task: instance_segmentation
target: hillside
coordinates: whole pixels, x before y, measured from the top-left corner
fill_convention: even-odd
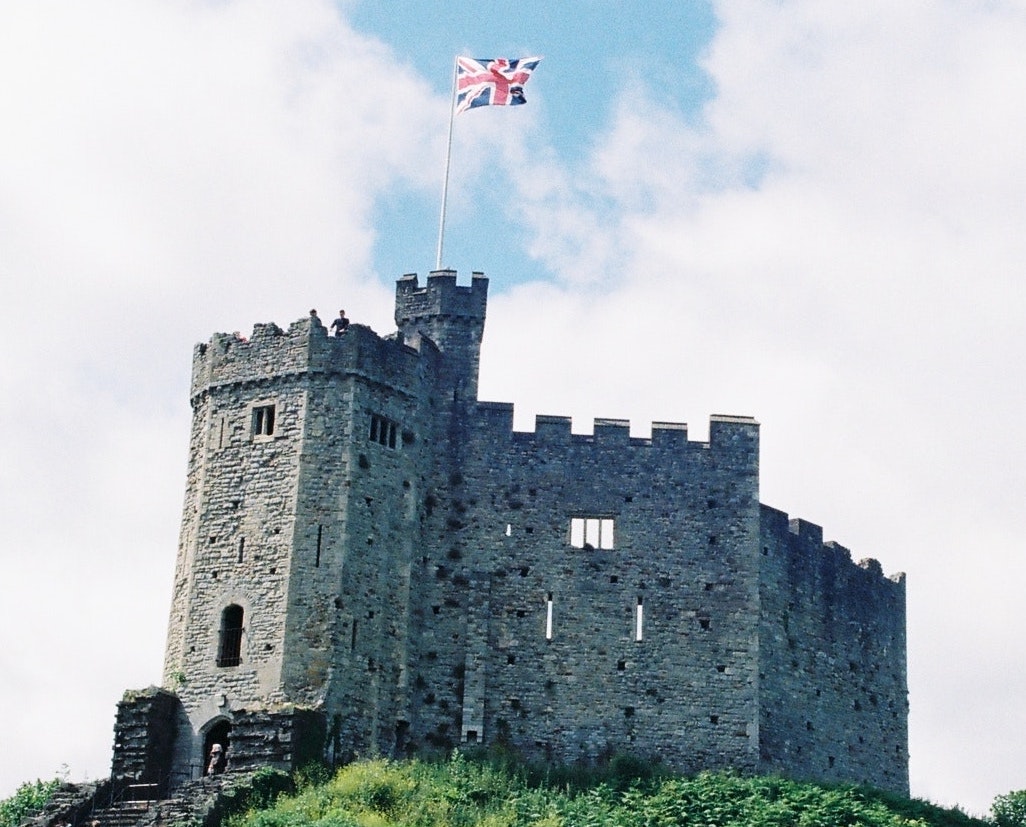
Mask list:
[[[373,760],[353,763],[322,783],[302,782],[298,794],[280,799],[272,807],[230,817],[228,827],[384,827],[388,825],[421,825],[425,827],[561,827],[596,827],[692,825],[706,827],[833,827],[862,824],[866,827],[983,827],[989,823],[958,811],[849,786],[828,787],[774,778],[745,778],[725,773],[704,773],[695,777],[657,776],[634,764],[620,763],[602,777],[569,773],[547,774],[473,762],[457,755],[447,762]]]

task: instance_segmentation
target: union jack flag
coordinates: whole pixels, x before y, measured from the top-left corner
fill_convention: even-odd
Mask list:
[[[494,59],[477,59],[457,56],[457,94],[456,113],[475,107],[494,105],[498,106],[517,105],[525,103],[523,88],[542,57],[523,58],[510,60],[504,58]]]

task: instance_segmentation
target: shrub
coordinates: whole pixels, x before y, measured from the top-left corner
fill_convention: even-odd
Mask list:
[[[1026,789],[1009,793],[995,798],[992,805],[993,820],[997,827],[1026,827]]]
[[[16,827],[26,819],[39,811],[50,801],[62,782],[59,778],[47,781],[26,782],[19,787],[13,796],[0,802],[0,827]]]

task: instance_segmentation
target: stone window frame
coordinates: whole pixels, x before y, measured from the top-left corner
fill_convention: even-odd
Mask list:
[[[251,438],[253,442],[263,442],[270,441],[276,438],[280,421],[276,399],[264,399],[253,402],[248,406]]]
[[[390,449],[396,449],[399,443],[398,438],[399,429],[397,422],[381,414],[371,413],[368,432],[368,440]]]
[[[567,539],[568,544],[573,548],[591,550],[612,550],[616,548],[615,537],[616,539],[615,516],[608,514],[592,514],[578,513],[570,516]]]

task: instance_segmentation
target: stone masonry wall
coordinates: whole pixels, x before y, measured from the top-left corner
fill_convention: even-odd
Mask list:
[[[824,545],[821,528],[763,505],[760,654],[761,666],[761,749],[763,770],[816,779],[859,782],[904,793],[908,792],[907,705],[904,574],[885,579],[877,560],[852,561],[848,550],[831,542]]]
[[[175,695],[163,689],[151,687],[144,690],[126,693],[118,704],[111,778],[119,781],[163,785],[167,780],[176,732],[176,718],[179,702]]]
[[[597,420],[593,436],[572,435],[568,418],[540,417],[534,433],[512,433],[512,406],[481,404],[469,427],[467,455],[461,471],[438,495],[427,548],[435,552],[422,562],[417,616],[420,632],[415,680],[419,705],[415,729],[438,747],[471,735],[486,741],[507,740],[528,756],[566,761],[594,761],[620,751],[656,756],[681,769],[715,766],[755,767],[758,753],[757,646],[758,425],[749,419],[720,418],[713,422],[711,443],[688,443],[685,427],[657,422],[652,439],[632,440],[627,422]],[[611,517],[615,534],[612,549],[573,548],[570,542],[571,517]],[[639,605],[642,613],[641,640],[637,640]],[[546,635],[551,600],[551,637]]]

